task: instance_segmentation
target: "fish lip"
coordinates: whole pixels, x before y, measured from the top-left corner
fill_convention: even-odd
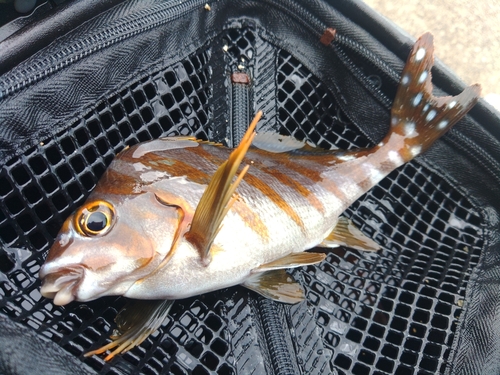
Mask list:
[[[46,298],[54,299],[54,304],[59,305],[64,305],[76,299],[76,290],[82,279],[84,271],[81,267],[65,267],[64,269],[48,272],[40,272],[40,278],[42,278],[42,284],[40,292]]]

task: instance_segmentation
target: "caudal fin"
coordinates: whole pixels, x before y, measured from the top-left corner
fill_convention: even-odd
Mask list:
[[[473,85],[466,88],[463,92],[456,96],[436,97],[432,95],[431,69],[433,65],[433,37],[429,32],[420,37],[413,47],[404,68],[391,113],[391,130],[388,135],[389,138],[394,132],[404,136],[404,148],[399,151],[405,161],[409,161],[414,157],[423,152],[438,138],[446,132],[470,110],[478,100],[481,90],[479,85]]]

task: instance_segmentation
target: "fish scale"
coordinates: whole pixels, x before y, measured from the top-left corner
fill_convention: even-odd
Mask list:
[[[140,300],[156,299],[156,303],[136,301],[133,307],[119,313],[118,319],[129,323],[121,336],[113,337],[113,342],[87,355],[98,354],[114,348],[108,359],[139,344],[162,323],[171,306],[171,301],[239,284],[279,302],[296,303],[305,298],[302,288],[283,269],[318,263],[326,257],[322,253],[303,252],[315,246],[327,247],[346,246],[360,250],[378,250],[380,246],[364,235],[348,220],[340,216],[346,208],[393,170],[425,151],[469,111],[479,98],[480,88],[474,84],[457,96],[437,98],[432,95],[431,70],[433,62],[432,35],[424,34],[415,44],[406,63],[392,108],[388,135],[373,148],[348,151],[330,151],[315,149],[304,142],[275,134],[255,135],[254,131],[262,112],[253,120],[238,147],[234,150],[188,137],[166,138],[143,143],[126,149],[114,160],[84,205],[66,220],[40,272],[43,282],[41,293],[61,306],[74,300],[87,301],[107,295],[121,295]]]

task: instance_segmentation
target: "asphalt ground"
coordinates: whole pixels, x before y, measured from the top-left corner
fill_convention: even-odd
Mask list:
[[[480,83],[482,87],[482,96],[500,111],[500,0],[380,0],[365,0],[365,3],[398,25],[415,38],[427,31],[434,35],[435,55],[456,73],[466,84]]]

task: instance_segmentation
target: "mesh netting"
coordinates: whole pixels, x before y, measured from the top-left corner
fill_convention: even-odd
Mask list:
[[[307,302],[286,309],[299,361],[304,372],[313,372],[317,364],[311,358],[316,347],[309,342],[312,331],[318,332],[330,371],[348,374],[432,374],[444,371],[469,276],[477,263],[482,244],[481,217],[467,199],[440,176],[413,162],[394,172],[345,212],[357,226],[384,246],[377,254],[368,254],[341,248],[331,251],[323,264],[293,271],[294,277],[306,287]],[[0,172],[0,239],[5,250],[0,250],[0,305],[1,311],[48,337],[77,357],[105,343],[114,326],[113,318],[126,301],[122,298],[104,298],[88,303],[74,303],[65,309],[40,296],[37,275],[46,254],[65,218],[83,202],[117,152],[127,145],[162,136],[193,134],[206,140],[210,133],[212,89],[211,51],[208,46],[183,61],[155,74],[141,79],[118,94],[101,103],[80,121],[4,165]],[[245,325],[254,310],[245,305],[252,293],[239,287],[177,302],[164,325],[140,346],[108,363],[98,356],[81,359],[98,372],[111,374],[136,371],[146,374],[158,374],[166,369],[174,374],[234,374],[248,363],[259,364],[257,331]],[[277,51],[276,105],[281,131],[313,142],[325,148],[366,147],[369,143],[340,110],[331,92],[296,59],[286,51]],[[259,48],[268,50],[272,46],[249,28],[228,30],[222,37],[230,47],[231,56],[247,56],[258,69]],[[304,319],[309,313],[314,320]]]
[[[313,304],[316,321],[321,330],[325,347],[333,351],[333,364],[339,373],[368,374],[388,373],[403,374],[434,374],[438,371],[443,372],[453,338],[456,323],[461,311],[467,281],[478,260],[483,243],[480,217],[468,200],[442,178],[413,162],[393,172],[378,185],[351,206],[346,213],[357,226],[383,246],[383,250],[375,256],[345,249],[334,250],[319,267],[309,267],[303,276],[307,289],[308,300]],[[280,87],[278,94],[280,119],[287,132],[300,139],[307,139],[326,148],[334,146],[344,149],[369,146],[367,142],[354,127],[345,120],[332,95],[310,72],[288,53],[281,52],[279,56],[280,72],[278,76]],[[298,330],[303,322],[302,315],[297,311],[293,317]]]

